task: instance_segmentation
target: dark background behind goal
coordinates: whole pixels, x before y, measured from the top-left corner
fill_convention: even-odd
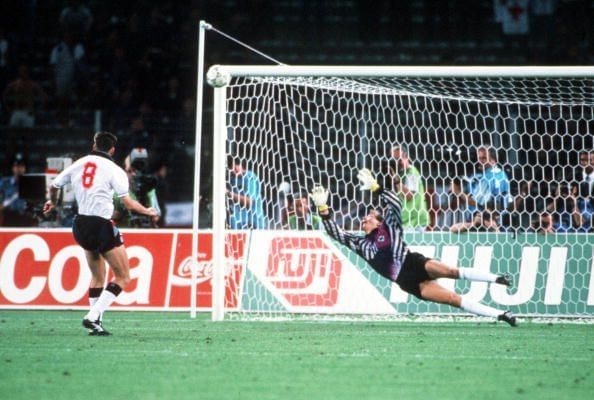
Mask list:
[[[3,177],[10,174],[10,161],[15,153],[22,152],[27,159],[29,172],[43,172],[46,156],[78,155],[87,151],[92,132],[98,125],[117,134],[125,147],[117,155],[120,162],[126,154],[126,149],[139,143],[148,145],[153,165],[169,165],[167,201],[192,201],[198,21],[202,19],[287,64],[419,65],[590,65],[593,60],[593,21],[594,2],[584,0],[504,2],[518,20],[528,15],[525,34],[504,33],[504,24],[496,20],[495,1],[458,0],[454,1],[420,0],[386,1],[299,1],[295,0],[211,1],[90,0],[86,1],[28,0],[5,0],[0,7],[0,88],[3,92],[17,77],[21,66],[27,66],[31,79],[43,89],[45,97],[34,98],[35,128],[10,127],[11,99],[3,95],[0,113],[0,162]],[[207,33],[206,67],[212,64],[266,64],[266,60],[212,33]],[[50,62],[52,52],[65,37],[67,31],[71,50],[80,44],[85,54],[75,61],[72,89],[67,95],[59,95],[55,82],[54,67]],[[202,180],[208,187],[211,158],[212,118],[211,89],[205,91]],[[66,18],[65,9],[81,5],[87,8],[92,18],[82,17],[83,24]]]

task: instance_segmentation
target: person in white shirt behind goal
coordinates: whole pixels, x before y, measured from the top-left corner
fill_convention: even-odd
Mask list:
[[[157,215],[155,208],[147,208],[129,196],[129,182],[125,171],[112,160],[117,140],[116,136],[108,132],[97,132],[94,136],[93,152],[81,158],[63,171],[54,179],[50,188],[50,199],[45,203],[43,211],[47,215],[55,207],[58,189],[69,183],[72,184],[78,206],[78,212],[73,223],[73,235],[76,241],[83,249],[92,274],[89,292],[90,311],[83,318],[83,326],[89,329],[89,336],[105,336],[110,334],[102,326],[102,315],[130,281],[129,262],[121,234],[111,220],[114,209],[113,195],[115,193],[129,210],[152,217]],[[105,278],[105,260],[115,274],[115,279],[103,289]]]
[[[323,187],[319,186],[314,188],[310,196],[317,209],[327,233],[334,239],[357,253],[379,274],[400,286],[404,291],[424,300],[450,305],[477,315],[496,318],[513,326],[517,326],[516,317],[509,311],[502,311],[471,300],[441,286],[436,282],[437,278],[465,279],[475,281],[490,282],[510,286],[511,282],[508,276],[494,274],[470,268],[455,268],[433,259],[428,259],[419,253],[411,252],[403,240],[403,229],[401,215],[402,208],[401,201],[396,193],[382,189],[369,169],[361,169],[358,174],[362,190],[368,190],[378,195],[386,211],[383,216],[378,210],[372,210],[363,218],[361,228],[365,232],[364,236],[345,232],[332,218],[331,210],[327,204],[329,192]]]

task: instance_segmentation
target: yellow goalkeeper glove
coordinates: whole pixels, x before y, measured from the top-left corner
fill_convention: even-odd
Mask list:
[[[329,194],[328,190],[321,186],[315,186],[309,196],[314,204],[317,208],[318,212],[322,212],[328,210],[328,206],[327,203]]]
[[[371,192],[374,192],[380,188],[380,187],[372,173],[369,169],[364,168],[359,171],[357,176],[360,182],[360,190],[371,190]]]

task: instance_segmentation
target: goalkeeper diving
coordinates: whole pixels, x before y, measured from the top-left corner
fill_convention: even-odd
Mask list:
[[[334,239],[351,249],[368,262],[371,267],[382,276],[398,284],[402,290],[424,300],[450,305],[477,315],[495,318],[500,321],[504,321],[513,326],[517,326],[516,317],[509,311],[502,311],[464,297],[439,285],[435,279],[440,278],[464,279],[474,281],[490,282],[507,286],[511,285],[510,277],[503,275],[499,275],[470,268],[461,268],[451,267],[437,260],[426,258],[422,254],[410,251],[403,239],[403,231],[401,217],[401,201],[395,192],[381,188],[369,169],[361,169],[358,174],[361,190],[368,190],[379,197],[385,209],[385,215],[376,210],[372,210],[362,220],[361,228],[365,232],[364,236],[346,232],[332,219],[332,212],[327,204],[329,193],[324,187],[318,186],[313,189],[310,197],[317,209],[327,233]]]

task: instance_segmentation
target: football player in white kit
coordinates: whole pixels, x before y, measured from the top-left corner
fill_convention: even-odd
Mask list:
[[[44,204],[44,213],[47,214],[55,207],[58,189],[69,183],[72,185],[78,206],[78,212],[73,223],[73,234],[76,241],[84,250],[92,275],[89,292],[90,311],[83,318],[83,326],[89,329],[89,335],[103,336],[111,334],[102,327],[102,316],[105,311],[130,281],[129,262],[121,234],[111,219],[114,209],[113,195],[118,196],[129,210],[152,217],[158,214],[154,208],[147,208],[129,196],[129,182],[125,171],[116,164],[112,158],[117,140],[116,136],[108,132],[99,132],[94,135],[93,152],[79,159],[63,171],[54,179],[50,188],[50,199]],[[105,261],[108,263],[116,278],[103,289],[106,274]]]

